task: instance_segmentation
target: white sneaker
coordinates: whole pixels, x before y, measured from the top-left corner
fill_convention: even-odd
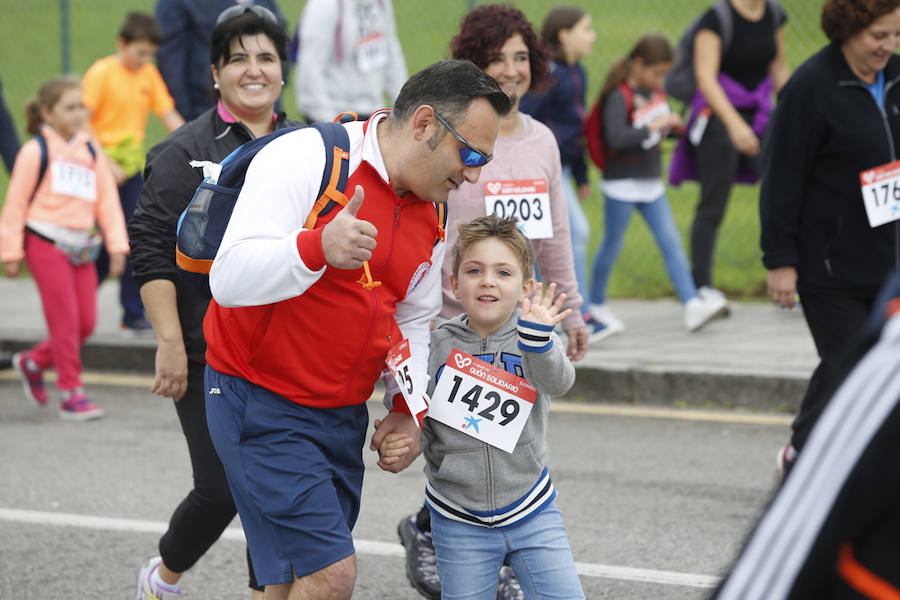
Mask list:
[[[698,290],[698,294],[702,299],[715,298],[720,298],[725,300],[725,307],[721,315],[722,317],[726,317],[731,314],[730,307],[727,302],[727,298],[723,292],[711,286],[701,286]]]
[[[609,307],[605,305],[591,304],[589,308],[589,313],[585,315],[585,323],[589,333],[589,343],[593,343],[625,330],[625,324],[615,316]]]
[[[685,327],[692,332],[697,330],[714,318],[723,316],[727,306],[727,302],[724,295],[709,295],[705,297],[697,297],[693,298],[686,303],[684,307],[684,319]]]

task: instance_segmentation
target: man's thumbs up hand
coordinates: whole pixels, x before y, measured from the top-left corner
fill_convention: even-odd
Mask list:
[[[323,227],[321,239],[323,252],[328,265],[343,269],[356,269],[361,267],[363,262],[371,258],[376,242],[377,229],[370,222],[355,218],[364,200],[364,191],[362,187],[357,185],[352,197],[331,222]]]

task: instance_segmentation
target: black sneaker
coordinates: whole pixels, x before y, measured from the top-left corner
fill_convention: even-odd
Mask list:
[[[398,526],[398,534],[406,552],[406,571],[407,577],[411,584],[422,596],[435,600],[441,600],[441,587],[436,565],[436,557],[430,532],[423,532],[416,526],[416,515],[414,514],[401,520]]]
[[[507,565],[503,565],[500,570],[499,575],[499,579],[497,595],[497,600],[525,600],[524,593],[518,582],[513,569]]]

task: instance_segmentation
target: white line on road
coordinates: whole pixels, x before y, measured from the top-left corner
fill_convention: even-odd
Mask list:
[[[635,418],[649,418],[709,422],[762,425],[787,426],[792,423],[794,417],[787,415],[764,413],[746,413],[724,410],[703,410],[676,408],[576,402],[561,400],[554,400],[551,405],[551,411],[564,414],[587,414],[605,416],[619,416]],[[150,389],[154,379],[152,376],[122,373],[98,372],[83,372],[82,377],[83,382],[90,385],[104,385]],[[15,371],[0,372],[0,380],[18,380],[19,376]],[[55,381],[55,373],[49,372],[45,375],[48,381]],[[369,402],[381,404],[381,398],[376,395]]]
[[[793,416],[767,413],[747,413],[725,410],[705,410],[643,406],[574,402],[561,400],[554,400],[551,405],[551,411],[573,414],[585,414],[642,418],[651,418],[728,423],[789,426],[793,421]]]
[[[146,375],[123,373],[84,371],[81,376],[82,382],[91,385],[104,385],[126,387],[144,388],[149,390],[154,381],[154,377]],[[19,380],[19,376],[17,372],[11,370],[0,373],[0,380]],[[44,375],[45,380],[49,382],[56,382],[56,373],[52,371],[47,371]]]
[[[169,528],[167,522],[40,511],[0,508],[0,520],[21,523],[55,526],[66,526],[97,530],[161,534]],[[721,579],[715,576],[578,562],[576,566],[579,574],[583,576],[648,583],[703,588],[714,588]],[[400,544],[358,539],[354,541],[357,553],[385,557],[405,557],[405,551]],[[243,532],[240,528],[228,527],[221,538],[241,542],[245,540]]]

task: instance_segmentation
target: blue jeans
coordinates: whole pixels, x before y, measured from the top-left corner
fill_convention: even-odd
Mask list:
[[[590,297],[590,304],[605,304],[606,288],[612,267],[624,244],[624,238],[632,213],[636,209],[640,212],[653,234],[664,259],[665,267],[679,297],[683,303],[698,296],[672,212],[665,193],[651,203],[619,201],[605,195],[605,230],[603,242],[594,259],[592,287]]]
[[[588,297],[587,282],[587,252],[590,235],[590,224],[582,208],[574,186],[571,167],[567,166],[562,168],[561,182],[567,205],[569,220],[575,272],[579,293],[582,297],[583,305],[583,312],[586,312],[586,301]]]
[[[447,600],[492,600],[496,598],[499,572],[505,557],[513,569],[526,598],[559,599],[574,600],[584,597],[561,516],[555,502],[551,502],[545,509],[521,523],[505,527],[490,528],[472,525],[448,519],[431,511],[432,534],[441,584],[442,599]]]

